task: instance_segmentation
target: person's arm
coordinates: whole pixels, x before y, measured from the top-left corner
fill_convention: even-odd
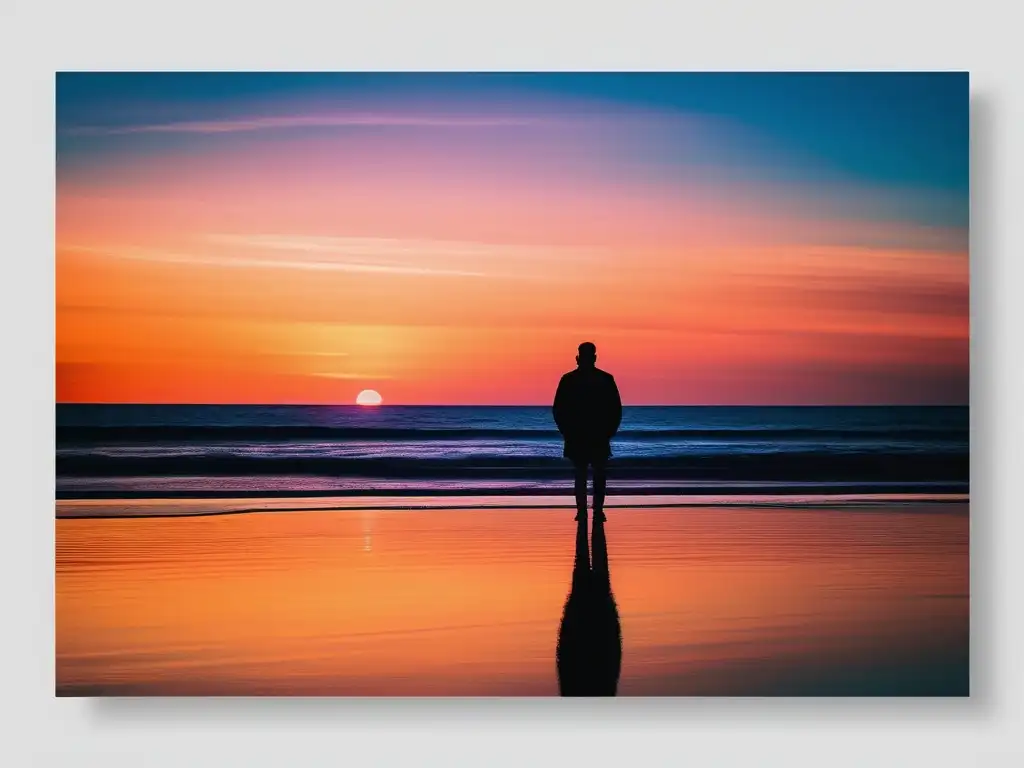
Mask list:
[[[564,377],[560,379],[556,392],[552,408],[552,414],[557,427],[560,433],[564,436],[567,424],[566,403],[566,381]]]
[[[610,430],[609,437],[615,436],[621,424],[622,414],[622,407],[621,398],[614,377],[610,377],[610,390],[611,397],[610,420],[609,426]]]

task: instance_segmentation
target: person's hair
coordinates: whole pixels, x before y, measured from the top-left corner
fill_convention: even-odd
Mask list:
[[[581,358],[592,359],[596,358],[596,345],[591,342],[583,342],[578,347],[578,353]]]

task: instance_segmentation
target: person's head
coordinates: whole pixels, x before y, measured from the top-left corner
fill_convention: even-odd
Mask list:
[[[579,345],[576,360],[579,367],[593,367],[596,363],[597,356],[596,351],[596,346],[591,342],[584,342]]]

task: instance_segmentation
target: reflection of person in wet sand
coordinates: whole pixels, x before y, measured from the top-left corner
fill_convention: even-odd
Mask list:
[[[621,629],[617,607],[611,591],[604,523],[596,519],[593,526],[593,561],[591,565],[588,549],[586,517],[578,521],[576,536],[576,549],[571,589],[565,604],[556,647],[556,662],[560,694],[564,696],[612,696],[616,694],[621,665],[622,649]]]
[[[588,341],[578,346],[577,368],[561,377],[553,404],[553,416],[557,426],[564,439],[564,456],[573,462],[575,473],[575,493],[577,508],[577,520],[586,518],[588,468],[593,466],[594,496],[594,519],[604,520],[604,509],[607,462],[611,455],[610,441],[620,426],[622,415],[622,405],[616,383],[612,375],[596,367],[596,346]]]

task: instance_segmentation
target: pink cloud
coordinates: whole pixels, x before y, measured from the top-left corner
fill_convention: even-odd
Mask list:
[[[549,123],[550,119],[529,117],[416,115],[352,113],[345,114],[262,116],[201,121],[181,121],[165,123],[116,126],[77,126],[68,128],[66,132],[72,135],[116,135],[148,133],[214,134],[271,130],[329,127],[359,127],[474,128],[521,126]]]

